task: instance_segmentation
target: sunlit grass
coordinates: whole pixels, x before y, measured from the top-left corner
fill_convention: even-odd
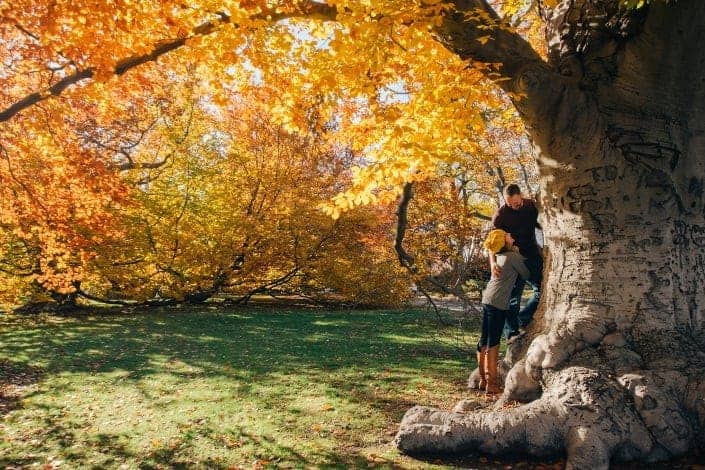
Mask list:
[[[434,467],[398,454],[391,442],[403,413],[416,403],[448,408],[467,394],[464,384],[475,363],[462,350],[477,339],[475,334],[459,338],[457,329],[437,327],[434,318],[422,312],[277,310],[188,311],[173,309],[140,314],[70,318],[36,318],[0,317],[0,360],[15,367],[40,368],[41,379],[23,388],[24,397],[6,412],[0,430],[0,466],[42,464],[60,461],[65,468],[187,468],[270,467],[275,468]]]

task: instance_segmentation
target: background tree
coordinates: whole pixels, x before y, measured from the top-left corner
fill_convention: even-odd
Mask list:
[[[410,280],[385,247],[391,243],[391,212],[372,207],[359,207],[334,221],[317,209],[349,181],[349,151],[311,135],[292,134],[266,116],[266,108],[276,92],[264,86],[236,93],[225,91],[228,101],[220,106],[200,94],[193,62],[170,71],[171,81],[161,76],[163,84],[159,91],[147,87],[126,96],[124,82],[104,89],[110,104],[102,107],[77,98],[71,118],[61,120],[52,133],[74,144],[56,164],[37,163],[44,173],[60,182],[35,177],[34,154],[22,159],[18,149],[9,148],[7,172],[19,183],[8,187],[8,201],[34,203],[25,213],[9,212],[5,227],[4,294],[7,302],[27,302],[26,311],[48,306],[34,303],[47,299],[73,306],[83,299],[119,304],[139,302],[202,302],[217,294],[246,303],[253,295],[288,294],[318,302],[324,301],[373,306],[397,306],[411,296]],[[78,155],[71,166],[71,150],[82,149],[86,161],[101,165],[103,181],[83,166]],[[90,204],[91,226],[70,216],[77,204]],[[113,186],[124,193],[102,197],[95,192],[108,191]],[[11,153],[22,170],[13,172]],[[76,188],[102,185],[95,191],[82,191]]]

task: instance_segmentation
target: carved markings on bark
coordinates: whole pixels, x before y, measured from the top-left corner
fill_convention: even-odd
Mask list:
[[[628,265],[618,270],[621,275],[633,274],[634,285],[644,287],[643,297],[649,307],[678,315],[673,309],[688,312],[686,323],[695,330],[702,330],[702,306],[705,300],[699,292],[705,284],[705,223],[699,211],[703,204],[703,177],[692,175],[680,181],[676,173],[682,154],[675,146],[659,141],[649,142],[632,132],[612,131],[607,145],[619,152],[608,160],[615,163],[589,165],[589,160],[576,156],[573,174],[569,176],[575,183],[565,188],[560,198],[559,211],[568,211],[556,235],[564,237],[571,227],[579,229],[573,236],[574,249],[582,254],[578,260],[569,254],[560,258],[561,266],[553,266],[561,275],[561,279],[577,279],[581,263],[590,262],[592,270],[583,270],[583,278],[587,273],[592,281],[613,281],[617,286],[625,281],[600,271],[621,260],[634,268],[634,258],[643,259],[643,264],[637,266],[642,272],[630,273]],[[686,305],[679,305],[678,295],[691,295]]]

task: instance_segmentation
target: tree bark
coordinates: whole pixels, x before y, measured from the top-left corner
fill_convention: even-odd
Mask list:
[[[567,453],[567,468],[607,468],[611,460],[657,461],[679,456],[705,445],[705,161],[705,51],[696,46],[705,33],[705,2],[685,0],[669,4],[654,2],[647,10],[623,11],[609,1],[567,0],[550,10],[543,5],[551,49],[549,64],[556,76],[551,83],[523,80],[533,103],[550,103],[556,107],[543,111],[523,109],[532,116],[551,111],[555,116],[542,122],[532,118],[529,129],[537,149],[541,188],[540,202],[546,245],[546,268],[541,305],[527,339],[511,346],[505,359],[509,366],[504,393],[494,410],[465,412],[461,402],[452,413],[419,406],[407,411],[395,440],[404,452],[461,452],[472,449],[498,454],[508,451],[540,455]],[[511,399],[526,404],[504,412],[500,405]]]

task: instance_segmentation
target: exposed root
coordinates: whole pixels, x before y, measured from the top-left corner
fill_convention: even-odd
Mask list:
[[[681,455],[689,449],[694,433],[691,425],[688,421],[677,398],[680,394],[677,390],[683,390],[686,381],[683,375],[674,371],[666,371],[658,373],[650,371],[641,371],[620,376],[618,380],[631,394],[635,408],[658,445],[663,449],[656,449],[650,459],[667,458],[674,455]]]
[[[541,394],[541,387],[537,377],[531,374],[531,370],[527,365],[524,359],[519,361],[508,371],[505,383],[505,391],[503,397],[503,401],[511,400],[515,401],[528,402],[537,399]]]
[[[446,412],[425,407],[413,407],[404,417],[395,442],[401,451],[412,454],[435,453],[457,453],[474,450],[495,454],[511,451],[536,456],[554,455],[566,452],[568,469],[608,468],[610,460],[639,460],[652,461],[681,455],[689,449],[693,438],[693,432],[674,394],[669,394],[666,387],[659,387],[656,383],[668,381],[668,374],[659,373],[660,379],[648,374],[625,376],[614,381],[606,371],[584,366],[572,366],[559,371],[546,373],[543,396],[533,402],[507,410],[473,410],[474,406],[458,407],[455,412]],[[595,357],[587,354],[581,360],[594,361]],[[471,412],[463,414],[464,408]]]
[[[652,462],[671,459],[705,444],[705,374],[698,354],[680,361],[648,361],[634,351],[621,332],[594,325],[589,335],[559,335],[560,328],[535,337],[530,344],[511,345],[506,360],[499,363],[507,370],[513,357],[520,358],[525,351],[525,358],[517,360],[506,373],[504,394],[491,410],[479,408],[477,403],[469,401],[460,402],[451,413],[419,407],[410,410],[404,418],[397,439],[400,450],[411,453],[463,452],[471,449],[498,455],[509,450],[535,456],[566,453],[568,469],[608,468],[610,461],[639,461]],[[501,405],[514,400],[529,403],[506,411]],[[478,372],[474,372],[469,381],[471,387]]]
[[[521,451],[538,456],[554,453],[559,444],[559,436],[553,430],[558,429],[558,422],[549,423],[554,413],[549,413],[550,403],[538,401],[505,412],[481,411],[469,414],[448,412],[420,406],[410,409],[403,418],[400,430],[396,437],[396,444],[401,451],[412,454],[435,453],[457,453],[470,449],[478,449],[484,452],[497,453],[510,450]],[[535,426],[545,427],[541,433],[528,432],[528,429],[536,429]]]

